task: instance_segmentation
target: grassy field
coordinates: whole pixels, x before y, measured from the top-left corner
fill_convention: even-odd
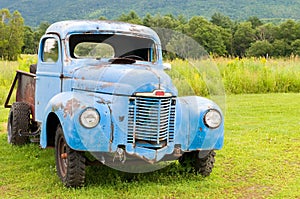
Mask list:
[[[289,92],[300,92],[300,60],[297,56],[292,58],[280,59],[249,58],[239,59],[217,58],[212,60],[192,61],[188,61],[176,60],[172,62],[172,70],[169,72],[172,77],[176,77],[175,83],[178,83],[180,89],[178,93],[185,93],[180,91],[182,90],[186,91],[189,90],[188,86],[192,87],[195,94],[205,96],[215,93],[218,94],[223,91],[218,90],[223,85],[226,94],[266,93]]]
[[[116,171],[101,167],[88,168],[87,185],[80,189],[65,189],[56,175],[53,149],[41,150],[38,146],[33,144],[21,147],[10,146],[6,140],[5,125],[5,119],[7,115],[7,110],[0,109],[1,132],[0,137],[0,198],[166,198],[170,199],[179,198],[300,198],[300,127],[300,94],[280,94],[263,94],[227,95],[226,102],[225,144],[223,149],[217,152],[215,167],[211,176],[204,178],[190,174],[183,173],[175,161],[170,167],[151,173],[137,175],[132,181],[127,181],[125,176]]]
[[[10,61],[12,62],[6,61],[1,61],[0,59],[0,104],[4,104],[5,101],[8,93],[8,91],[12,83],[16,73],[16,70],[22,70],[28,72],[29,72],[29,68],[30,64],[35,63],[36,63],[37,57],[34,55],[23,55],[22,57],[17,60],[19,61]]]

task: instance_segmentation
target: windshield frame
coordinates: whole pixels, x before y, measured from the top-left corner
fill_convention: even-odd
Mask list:
[[[137,59],[137,61],[143,61],[155,63],[159,61],[160,57],[159,50],[159,46],[153,38],[142,35],[110,32],[105,32],[85,33],[80,32],[74,33],[68,35],[65,41],[68,41],[67,45],[68,53],[69,57],[73,60],[86,59],[99,59],[103,57],[96,58],[98,57],[88,58],[90,57],[84,58],[79,58],[74,55],[74,50],[76,46],[81,43],[86,42],[105,43],[111,45],[114,50],[115,58],[125,57],[128,55],[132,55],[136,53],[141,54],[143,59]],[[131,52],[135,50],[137,52]]]

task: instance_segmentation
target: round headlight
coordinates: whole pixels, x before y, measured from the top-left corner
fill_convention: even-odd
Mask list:
[[[98,126],[98,124],[100,120],[100,116],[97,110],[93,108],[86,108],[81,114],[79,118],[80,119],[80,123],[86,128],[94,128],[97,124]]]
[[[205,124],[210,128],[218,128],[220,125],[222,121],[222,117],[220,112],[214,109],[209,110],[206,114],[205,113],[204,120]]]

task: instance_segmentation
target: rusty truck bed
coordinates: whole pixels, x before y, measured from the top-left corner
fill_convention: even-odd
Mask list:
[[[16,85],[17,83],[16,98],[16,102],[25,102],[29,104],[31,108],[32,114],[33,118],[34,117],[35,105],[35,79],[36,75],[32,73],[29,73],[24,71],[16,70],[16,75],[14,79],[10,89],[6,100],[4,104],[5,108],[11,108],[10,100],[11,96],[12,95]]]

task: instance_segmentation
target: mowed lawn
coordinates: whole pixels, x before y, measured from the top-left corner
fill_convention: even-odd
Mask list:
[[[184,173],[176,162],[161,170],[151,173],[136,175],[132,180],[128,180],[125,175],[110,169],[102,167],[87,168],[87,185],[80,189],[70,189],[63,187],[56,174],[53,149],[42,150],[38,146],[33,144],[22,147],[11,146],[7,144],[5,121],[8,110],[0,110],[2,120],[0,138],[0,198],[167,198],[171,199],[178,198],[300,198],[300,94],[250,94],[246,95],[231,95],[226,97],[225,128],[225,144],[223,149],[217,152],[215,167],[212,174],[206,178]]]

